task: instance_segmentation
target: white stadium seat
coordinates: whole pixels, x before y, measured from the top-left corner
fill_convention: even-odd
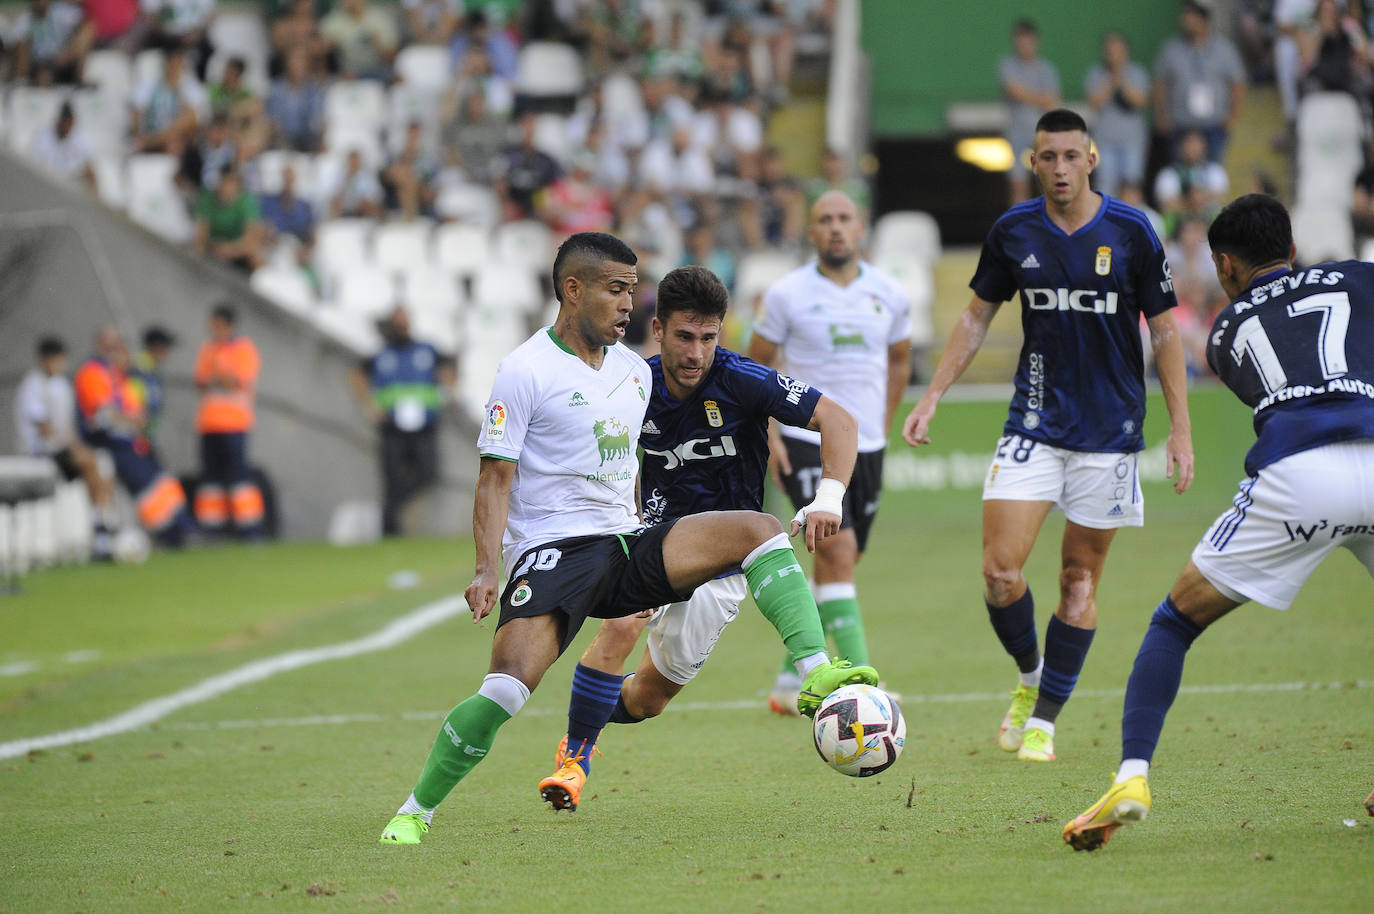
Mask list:
[[[337,274],[331,297],[337,309],[374,318],[381,316],[395,306],[397,300],[395,283],[391,274],[380,267],[368,264],[359,264],[344,270]]]
[[[453,274],[433,266],[418,266],[403,272],[400,277],[401,301],[416,315],[427,313],[439,313],[451,321],[456,321],[463,299],[460,284]]]
[[[584,78],[581,59],[576,50],[569,45],[557,42],[534,41],[525,45],[519,52],[515,82],[516,93],[537,97],[555,97],[576,95],[581,92]]]
[[[123,153],[130,111],[127,100],[93,89],[84,89],[73,92],[70,98],[77,127],[84,132],[93,154],[114,153]]]
[[[308,315],[314,310],[318,303],[314,290],[302,269],[291,265],[270,264],[255,271],[250,278],[250,284],[256,292],[292,313]]]
[[[326,90],[325,101],[325,119],[327,127],[342,125],[359,131],[368,129],[379,133],[386,121],[386,93],[379,83],[368,80],[344,80],[334,81]]]
[[[437,266],[460,277],[473,277],[490,258],[490,234],[486,228],[459,222],[450,222],[438,226],[433,237],[433,259]]]
[[[133,61],[125,52],[111,49],[95,49],[88,54],[83,70],[83,79],[86,84],[94,87],[103,94],[113,97],[120,103],[127,104],[134,85]]]
[[[509,263],[522,264],[540,273],[550,262],[555,248],[553,233],[544,222],[532,219],[523,219],[499,224],[493,234],[493,259]]]
[[[114,209],[123,210],[127,203],[128,194],[125,165],[123,158],[113,154],[96,154],[92,156],[91,166],[95,175],[98,193],[102,202]]]
[[[435,203],[435,212],[443,218],[456,220],[490,231],[501,219],[501,203],[496,193],[488,186],[470,183],[458,183],[446,186],[439,193]]]
[[[538,274],[524,261],[513,262],[494,260],[483,266],[474,281],[469,311],[483,313],[493,311],[526,315],[535,313],[543,304],[543,297]]]
[[[872,260],[876,265],[879,261],[891,263],[900,258],[913,258],[927,265],[935,264],[941,253],[940,231],[935,219],[928,213],[917,211],[895,211],[884,214],[875,221],[869,246]]]
[[[312,199],[314,167],[313,160],[309,154],[280,149],[272,149],[261,152],[254,161],[257,168],[262,194],[276,194],[281,192],[283,184],[283,174],[288,164],[295,168],[295,192],[297,196],[308,200]]]
[[[1331,260],[1343,260],[1355,258],[1355,250],[1353,229],[1348,210],[1328,204],[1298,204],[1292,211],[1292,231],[1298,259],[1301,263],[1308,264]]]
[[[127,212],[134,221],[171,242],[182,244],[188,243],[192,236],[193,224],[182,197],[173,180],[180,163],[175,157],[163,154],[141,154],[130,157],[127,164],[128,187]]]
[[[10,90],[7,104],[6,127],[7,140],[11,149],[27,156],[36,135],[54,124],[66,94],[63,89],[19,86]]]
[[[326,290],[332,291],[334,278],[351,266],[367,264],[370,260],[370,241],[374,223],[366,219],[334,219],[317,224],[314,260]]]
[[[373,263],[393,273],[401,273],[427,266],[430,262],[430,239],[433,227],[429,220],[418,219],[410,221],[389,222],[379,226],[373,234]]]
[[[344,310],[336,307],[319,307],[312,314],[315,325],[324,333],[359,354],[372,355],[380,346],[382,341],[373,316]]]
[[[1306,95],[1299,104],[1296,131],[1296,177],[1295,200],[1298,206],[1323,206],[1348,208],[1352,196],[1354,179],[1363,165],[1364,123],[1358,104],[1353,97],[1345,93],[1324,92]]]
[[[410,123],[419,123],[422,128],[422,147],[427,153],[436,154],[440,151],[440,99],[435,93],[417,90],[404,83],[398,83],[388,90],[386,134],[385,148],[392,153],[398,153],[404,146]]]
[[[395,58],[394,69],[404,84],[413,89],[436,95],[442,94],[450,85],[450,58],[448,49],[440,46],[414,44],[402,48]]]
[[[801,264],[800,259],[794,255],[775,251],[759,251],[745,254],[741,257],[736,275],[733,298],[740,308],[753,316],[756,300],[766,289],[783,276]]]
[[[131,89],[136,90],[146,83],[155,83],[163,76],[165,55],[162,50],[155,48],[147,48],[137,53],[133,59],[133,77]]]

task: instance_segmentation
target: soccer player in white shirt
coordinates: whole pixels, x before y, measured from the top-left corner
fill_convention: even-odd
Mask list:
[[[620,617],[689,598],[696,587],[741,566],[760,611],[775,626],[806,677],[798,709],[812,715],[823,697],[843,684],[878,681],[874,669],[826,659],[824,631],[800,567],[777,518],[755,511],[712,511],[642,528],[636,505],[637,445],[646,409],[651,375],[646,362],[620,343],[628,326],[637,279],[636,254],[619,239],[601,232],[573,234],[559,249],[552,269],[559,316],[501,361],[479,440],[481,462],[474,503],[475,575],[464,593],[476,623],[500,606],[489,671],[478,691],[448,713],[413,792],[380,836],[382,844],[419,844],[439,803],[489,751],[498,728],[515,714],[588,617]],[[561,767],[563,797],[554,807],[575,810],[586,774],[574,749]],[[503,552],[508,574],[504,588],[499,583]],[[553,789],[546,781],[540,788],[548,800]]]
[[[910,305],[896,281],[859,259],[858,246],[866,231],[855,202],[841,191],[827,191],[812,205],[808,235],[818,257],[783,277],[764,293],[765,312],[755,327],[747,355],[754,360],[821,389],[858,420],[858,460],[845,496],[842,531],[817,545],[813,570],[818,604],[827,633],[834,639],[837,654],[857,664],[868,664],[868,647],[857,597],[855,567],[863,551],[880,503],[883,455],[890,426],[907,380],[910,354]],[[821,475],[820,434],[805,429],[774,426],[770,463],[797,510],[811,502]],[[800,683],[788,662],[779,673],[768,702],[776,713],[791,714]]]

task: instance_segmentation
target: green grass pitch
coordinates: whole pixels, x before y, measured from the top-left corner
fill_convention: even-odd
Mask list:
[[[477,770],[450,796],[420,848],[380,847],[376,837],[412,785],[444,711],[474,690],[485,671],[492,627],[459,615],[393,648],[301,666],[175,710],[149,727],[0,760],[0,912],[439,909],[533,911],[1087,910],[1352,911],[1366,904],[1374,887],[1374,830],[1360,803],[1374,785],[1374,679],[1370,672],[1374,585],[1344,551],[1320,568],[1288,614],[1246,606],[1196,642],[1152,772],[1155,807],[1144,825],[1123,829],[1102,852],[1076,855],[1060,842],[1062,824],[1101,795],[1117,760],[1121,691],[1149,616],[1210,521],[1229,505],[1251,435],[1247,411],[1223,392],[1199,389],[1192,398],[1199,480],[1184,497],[1157,481],[1147,483],[1147,526],[1118,535],[1100,591],[1102,627],[1056,738],[1059,762],[1021,765],[994,744],[1014,670],[993,637],[980,600],[978,479],[1004,414],[1004,404],[945,404],[921,463],[901,444],[889,453],[892,479],[859,581],[875,663],[904,699],[908,747],[890,771],[865,781],[835,775],[814,755],[807,723],[766,714],[762,697],[781,656],[774,634],[748,603],[701,675],[662,719],[608,731],[577,815],[549,813],[535,791],[562,733],[573,658],[563,657]],[[417,607],[461,591],[471,573],[471,541],[411,540],[345,550],[300,543],[156,555],[146,566],[43,570],[0,604],[0,744],[93,724],[255,661],[364,638]],[[1041,630],[1055,598],[1060,516],[1052,514],[1028,569]],[[419,573],[418,589],[389,590],[388,576],[405,568]],[[1148,439],[1162,438],[1164,409],[1153,398]]]

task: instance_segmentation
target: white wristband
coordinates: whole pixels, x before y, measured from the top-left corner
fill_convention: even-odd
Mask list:
[[[811,513],[821,512],[833,514],[843,519],[843,498],[846,491],[846,486],[838,480],[831,478],[821,478],[817,486],[815,496],[812,502],[798,511],[794,519],[794,523],[805,524],[806,519]]]

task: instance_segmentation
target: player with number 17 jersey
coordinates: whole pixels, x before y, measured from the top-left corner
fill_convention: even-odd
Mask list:
[[[978,298],[999,303],[1019,293],[1024,335],[1005,432],[1072,451],[1133,452],[1143,449],[1142,426],[1145,412],[1144,361],[1140,330],[1140,315],[1151,318],[1177,305],[1164,250],[1143,213],[1105,194],[1095,218],[1069,236],[1049,219],[1041,197],[1010,208],[996,223],[987,237],[971,286]]]
[[[1262,469],[1290,455],[1334,442],[1374,437],[1374,264],[1357,261],[1323,264],[1296,271],[1286,268],[1258,278],[1246,297],[1222,310],[1215,319],[1207,350],[1208,363],[1229,388],[1253,411],[1257,440],[1246,457],[1245,472],[1253,477]]]
[[[719,349],[705,380],[683,401],[676,400],[667,387],[660,355],[649,359],[653,391],[639,439],[642,447],[641,486],[645,524],[652,524],[708,510],[761,510],[768,456],[767,424],[770,416],[788,426],[805,426],[811,419],[822,392],[729,350]]]

